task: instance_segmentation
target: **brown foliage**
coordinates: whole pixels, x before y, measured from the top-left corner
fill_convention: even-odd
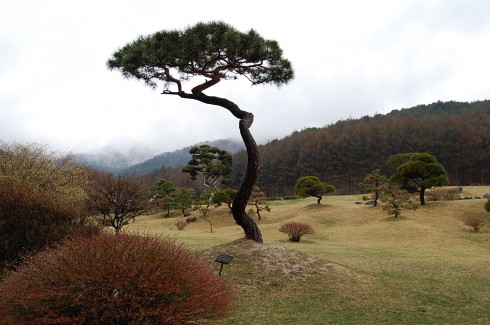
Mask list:
[[[180,230],[184,230],[184,229],[187,225],[188,223],[185,221],[180,221],[176,223],[175,224],[179,231]]]
[[[456,200],[460,198],[461,194],[461,191],[457,188],[438,187],[438,188],[431,189],[426,191],[425,195],[428,201],[433,201],[452,200]]]
[[[173,240],[124,234],[104,234],[90,239],[71,240],[58,248],[40,253],[28,259],[26,264],[0,284],[0,297],[3,303],[0,307],[0,319],[9,324],[27,323],[86,324],[179,324],[197,320],[221,317],[226,313],[231,297],[231,290],[221,278],[217,277],[207,265],[182,246],[175,244]]]
[[[418,206],[412,202],[409,193],[405,190],[400,189],[398,185],[393,183],[388,183],[381,186],[381,188],[383,193],[380,200],[384,203],[383,209],[386,210],[389,215],[393,215],[396,219],[401,216],[402,210],[406,209],[410,209],[415,210]]]
[[[4,261],[15,261],[21,253],[32,252],[40,250],[46,246],[51,246],[61,242],[66,238],[72,236],[97,234],[100,230],[89,221],[84,211],[75,206],[69,206],[52,198],[48,193],[27,186],[15,180],[3,178],[0,182],[0,258]]]
[[[83,203],[85,198],[83,187],[87,182],[87,174],[85,170],[73,162],[72,156],[60,156],[47,151],[44,147],[33,145],[7,145],[0,142],[0,262],[9,264],[16,261],[21,253],[35,252],[47,246],[52,246],[61,242],[68,237],[98,233],[99,229],[92,224],[88,218],[88,213]]]
[[[484,218],[483,218],[479,216],[475,216],[470,218],[465,222],[465,225],[467,225],[473,228],[474,231],[478,232],[480,229],[480,228],[484,226],[485,222]]]
[[[305,223],[291,221],[280,226],[279,231],[288,234],[289,238],[290,241],[295,242],[299,242],[302,236],[308,234],[314,234],[314,229],[309,225]]]
[[[18,144],[10,145],[0,142],[0,177],[9,177],[22,182],[31,187],[44,191],[52,196],[57,198],[68,205],[82,202],[84,198],[84,188],[88,183],[88,173],[84,168],[74,162],[73,156],[69,154],[63,155],[48,151],[46,147],[35,145],[22,145]]]
[[[373,168],[380,168],[384,174],[389,175],[396,171],[385,165],[386,159],[394,154],[412,152],[416,147],[418,152],[437,153],[438,160],[445,168],[452,185],[490,184],[490,157],[487,146],[481,144],[489,142],[490,118],[490,101],[486,100],[482,102],[466,103],[449,102],[443,103],[439,102],[412,110],[404,110],[384,115],[366,116],[359,119],[347,119],[322,128],[311,128],[296,132],[280,140],[276,140],[259,147],[261,157],[260,172],[258,184],[268,197],[285,196],[294,193],[295,180],[304,175],[315,175],[335,186],[339,194],[354,194],[358,189],[357,185]],[[233,157],[237,166],[240,162],[238,157]]]
[[[116,232],[120,232],[122,227],[126,225],[149,206],[149,193],[146,189],[142,181],[136,178],[125,175],[117,175],[106,173],[93,173],[91,177],[93,181],[87,190],[88,194],[88,204],[91,211],[95,214],[95,218],[101,225],[113,227]]]

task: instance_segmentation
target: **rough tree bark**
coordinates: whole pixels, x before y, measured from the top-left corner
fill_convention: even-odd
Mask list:
[[[419,197],[421,204],[421,205],[425,205],[425,188],[421,188],[419,192]]]
[[[177,94],[182,98],[198,100],[204,103],[223,107],[232,113],[235,117],[239,119],[239,128],[242,139],[246,147],[247,155],[247,166],[245,175],[240,188],[235,197],[232,206],[232,214],[235,221],[244,231],[247,238],[262,243],[263,241],[262,234],[254,219],[249,216],[246,212],[247,201],[251,194],[257,178],[259,161],[257,145],[249,130],[253,122],[254,116],[252,113],[241,110],[235,103],[225,98],[205,95],[204,93],[194,90],[192,94],[181,92]]]

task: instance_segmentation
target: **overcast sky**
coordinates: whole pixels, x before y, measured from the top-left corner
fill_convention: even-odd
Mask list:
[[[279,89],[274,86],[250,86],[245,80],[225,81],[207,90],[206,94],[226,97],[256,116],[251,130],[259,143],[285,136],[308,127],[321,127],[343,119],[360,117],[442,100],[471,101],[490,99],[490,1],[486,0],[358,0],[274,2],[252,0],[240,2],[231,1],[97,0],[72,1],[60,0],[0,0],[0,140],[45,143],[56,149],[84,152],[110,145],[118,147],[147,149],[154,153],[172,151],[201,141],[239,137],[238,120],[223,108],[161,94],[134,80],[124,79],[119,72],[106,69],[106,62],[115,50],[138,37],[165,29],[180,29],[201,21],[222,20],[244,32],[252,28],[264,37],[278,42],[295,69],[295,80]]]

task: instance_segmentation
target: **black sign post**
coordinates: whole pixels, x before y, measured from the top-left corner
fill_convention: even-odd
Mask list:
[[[233,257],[234,256],[224,255],[226,254],[221,254],[216,257],[215,262],[219,263],[221,264],[219,274],[220,277],[222,272],[223,266],[224,264],[228,264],[232,261]]]

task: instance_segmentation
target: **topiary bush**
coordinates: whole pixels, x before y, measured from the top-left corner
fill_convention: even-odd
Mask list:
[[[231,299],[231,289],[223,280],[213,273],[209,266],[195,256],[187,249],[171,240],[148,236],[141,236],[126,234],[104,234],[91,238],[72,240],[55,249],[47,250],[27,259],[26,263],[0,283],[0,321],[9,324],[178,324],[225,316]]]
[[[299,242],[302,236],[308,234],[314,234],[314,229],[309,225],[305,223],[291,221],[280,226],[279,231],[288,234],[289,238],[290,241],[295,242]]]

